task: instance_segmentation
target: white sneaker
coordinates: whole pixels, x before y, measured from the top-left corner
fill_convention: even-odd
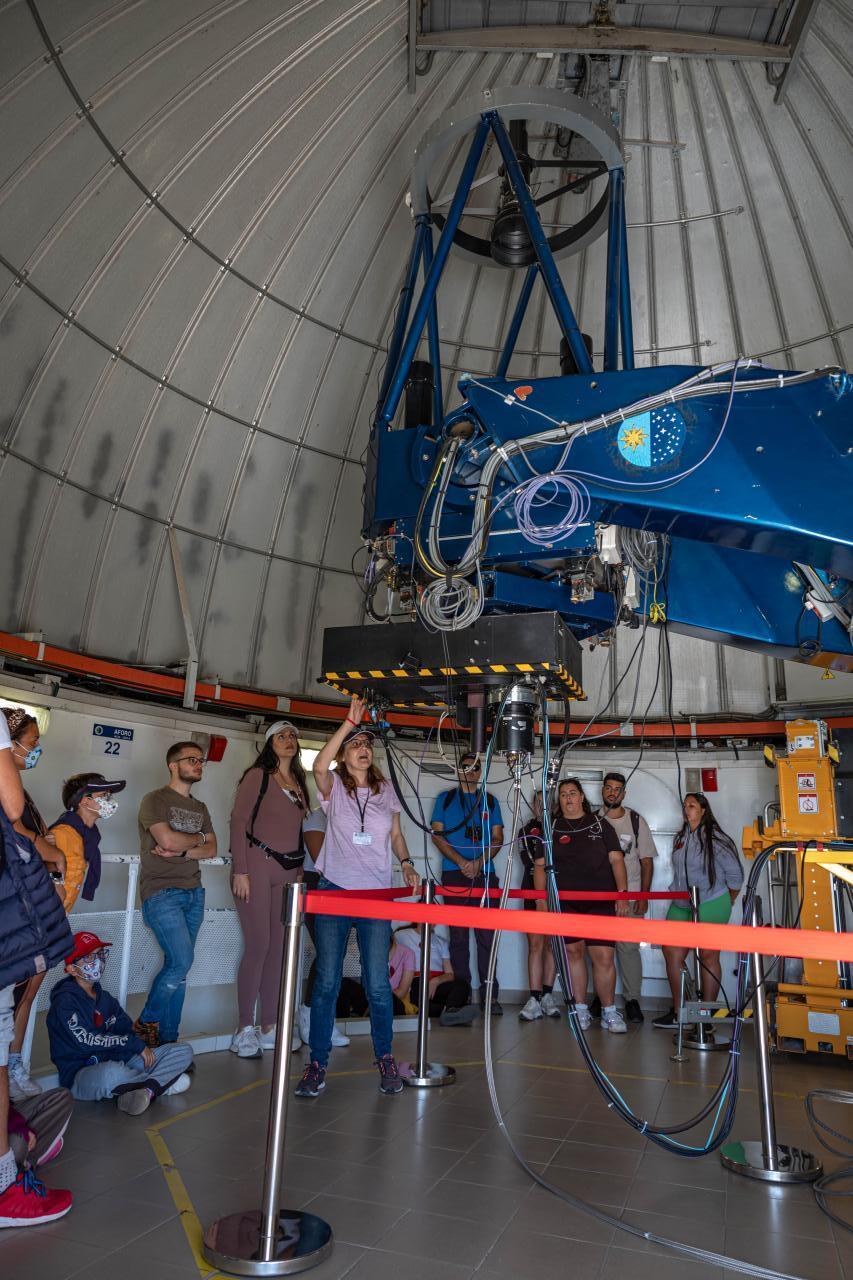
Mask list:
[[[526,1021],[531,1021],[543,1017],[543,1008],[539,1000],[535,996],[531,995],[519,1013],[519,1018]]]
[[[335,1023],[332,1030],[331,1043],[332,1047],[347,1047],[350,1043],[350,1038],[340,1031]]]
[[[262,1057],[262,1049],[260,1040],[257,1030],[254,1026],[247,1026],[240,1029],[234,1034],[229,1050],[242,1058],[251,1058],[256,1059]]]
[[[13,1063],[10,1057],[8,1068],[9,1098],[13,1101],[19,1101],[31,1097],[36,1097],[42,1093],[42,1087],[31,1078],[22,1060],[16,1057]]]
[[[575,1005],[575,1015],[579,1028],[584,1031],[591,1027],[592,1019],[587,1006],[581,1006]],[[572,1015],[570,1010],[569,1017],[571,1018]]]
[[[182,1073],[164,1092],[164,1096],[170,1096],[186,1092],[191,1086],[192,1081],[190,1075],[186,1073]]]
[[[627,1027],[624,1019],[617,1009],[610,1011],[602,1010],[601,1022],[602,1028],[612,1033],[619,1034],[627,1033]]]
[[[310,1007],[303,1004],[298,1007],[297,1018],[298,1029],[302,1043],[307,1046],[310,1044],[310,1018],[311,1012]]]
[[[543,1015],[547,1017],[560,1017],[560,1009],[551,992],[543,994],[541,1002],[541,1010]]]

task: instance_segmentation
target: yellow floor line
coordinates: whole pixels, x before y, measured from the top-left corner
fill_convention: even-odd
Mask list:
[[[200,1275],[205,1280],[228,1280],[210,1267],[202,1252],[203,1229],[185,1185],[162,1135],[162,1131],[187,1118],[200,1114],[269,1084],[269,1078],[264,1077],[214,1098],[148,1127],[146,1133],[164,1177],[176,1208],[191,1252]],[[700,1081],[678,1080],[671,1077],[649,1076],[621,1072],[611,1072],[612,1078],[617,1079],[680,1085],[712,1089],[717,1085]],[[498,1059],[495,1066],[509,1065],[541,1070],[584,1075],[588,1074],[587,1068],[537,1063],[511,1059]],[[329,1079],[372,1074],[375,1069],[371,1066],[327,1073]],[[457,1067],[480,1067],[484,1065],[483,1060],[459,1061]],[[775,1097],[802,1100],[805,1095],[776,1091]],[[741,1091],[748,1094],[757,1091],[741,1087]]]

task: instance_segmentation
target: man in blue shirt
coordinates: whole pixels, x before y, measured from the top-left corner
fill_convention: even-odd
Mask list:
[[[497,888],[499,883],[491,861],[503,844],[503,822],[499,803],[491,793],[483,793],[480,788],[481,765],[475,753],[466,753],[460,759],[458,767],[459,786],[438,795],[434,806],[431,823],[433,843],[442,855],[442,884],[448,891],[444,896],[445,903],[479,907],[484,887]],[[450,960],[455,977],[471,984],[469,929],[452,925],[449,929]],[[480,983],[480,1004],[483,1009],[485,1002],[485,988],[493,931],[476,929],[477,961]],[[498,985],[495,979],[491,1011],[500,1016],[503,1011],[498,999]]]

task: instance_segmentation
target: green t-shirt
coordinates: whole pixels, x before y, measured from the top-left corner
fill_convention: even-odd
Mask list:
[[[150,852],[156,842],[149,831],[153,825],[164,822],[175,831],[184,834],[213,833],[213,825],[206,805],[192,796],[185,796],[168,785],[143,796],[138,815],[141,866],[140,893],[143,901],[164,889],[172,888],[189,889],[201,887],[200,864],[196,858],[164,858]]]

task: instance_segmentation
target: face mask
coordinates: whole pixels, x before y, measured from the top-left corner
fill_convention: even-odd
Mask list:
[[[112,817],[117,812],[118,806],[117,802],[111,797],[106,796],[96,798],[95,803],[99,816],[102,820],[106,820]]]
[[[23,766],[25,770],[35,767],[42,753],[42,747],[38,744],[26,753]],[[24,750],[19,745],[15,748],[19,751]]]
[[[96,954],[92,954],[79,960],[75,966],[82,977],[87,981],[93,984],[99,982],[102,976],[104,968],[104,961],[102,957]]]

